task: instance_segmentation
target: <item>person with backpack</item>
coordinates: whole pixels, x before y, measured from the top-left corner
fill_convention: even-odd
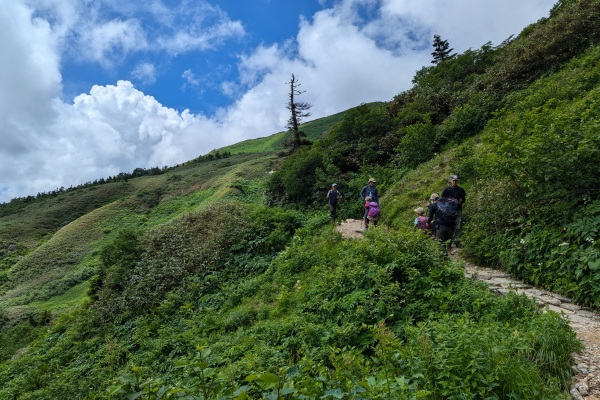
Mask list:
[[[336,183],[332,183],[331,187],[326,196],[328,202],[330,214],[334,224],[336,223],[337,217],[337,212],[340,201],[342,197],[341,193],[338,191]]]
[[[447,254],[448,250],[450,249],[454,232],[455,223],[459,209],[459,204],[456,199],[443,197],[435,201],[430,207],[430,214],[428,218],[428,222],[430,225],[435,217],[436,231],[436,237],[441,243],[443,251]]]
[[[376,180],[371,177],[368,181],[367,185],[363,187],[360,193],[362,200],[364,205],[368,196],[372,202],[379,203],[378,192],[376,185]],[[363,218],[366,227],[368,227],[368,216],[367,214],[368,210],[365,206],[365,210]]]
[[[414,229],[419,229],[423,232],[428,233],[433,233],[433,224],[429,224],[428,219],[428,217],[424,215],[424,211],[423,207],[419,207],[413,211],[417,212],[417,216],[414,221]]]
[[[458,249],[460,246],[460,238],[462,223],[462,206],[466,200],[466,193],[464,189],[457,184],[459,179],[457,175],[450,175],[450,185],[444,189],[442,193],[442,197],[445,198],[455,199],[458,203],[458,212],[455,221],[453,240],[454,244]]]
[[[380,216],[381,212],[378,203],[373,201],[370,196],[367,196],[365,200],[365,205],[364,205],[366,212],[367,216],[365,220],[365,230],[368,230],[369,222],[373,222],[374,226],[377,226],[378,220]]]
[[[440,196],[437,192],[434,192],[430,197],[430,202],[428,206],[428,216],[430,216],[434,215],[435,211],[433,208],[434,203],[438,200]],[[435,221],[431,224],[434,236],[435,236],[436,229],[437,229]]]

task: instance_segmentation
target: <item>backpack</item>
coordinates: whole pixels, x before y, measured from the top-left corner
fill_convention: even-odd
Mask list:
[[[374,202],[369,202],[369,207],[367,216],[370,218],[377,218],[380,216],[381,212],[380,207],[379,209],[378,203]]]
[[[423,230],[430,230],[430,228],[427,223],[428,221],[428,217],[424,216],[418,216],[417,219],[417,227]]]
[[[329,190],[329,191],[327,194],[327,198],[329,203],[332,204],[337,204],[338,200],[338,197],[341,196],[340,192],[337,190]]]
[[[437,222],[446,225],[452,225],[454,224],[460,208],[458,201],[456,199],[446,198],[441,198],[436,202],[437,206],[437,210],[435,215]]]

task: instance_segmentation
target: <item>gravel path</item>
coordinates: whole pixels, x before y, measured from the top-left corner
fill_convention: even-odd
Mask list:
[[[512,278],[509,274],[499,270],[480,267],[462,259],[459,250],[453,249],[450,256],[454,260],[463,262],[465,266],[465,276],[471,279],[481,280],[490,286],[490,290],[500,295],[515,291],[535,299],[540,308],[561,313],[569,320],[571,326],[585,347],[580,354],[573,354],[574,363],[573,367],[574,375],[570,393],[572,398],[576,400],[600,400],[600,314],[572,303],[570,299],[560,295],[536,288]],[[347,219],[335,228],[346,238],[363,238],[364,226],[361,220]]]

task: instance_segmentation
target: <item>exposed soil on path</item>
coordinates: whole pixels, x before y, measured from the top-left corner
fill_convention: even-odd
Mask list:
[[[359,238],[363,237],[364,231],[365,230],[364,221],[360,220],[352,219],[345,219],[347,220],[342,220],[340,224],[336,226],[336,230],[340,232],[344,238]]]
[[[573,354],[574,363],[573,368],[574,376],[570,393],[572,398],[576,400],[600,400],[600,314],[572,303],[570,299],[560,295],[536,288],[512,278],[508,273],[498,270],[478,266],[463,259],[459,250],[453,248],[449,255],[451,259],[464,263],[466,277],[486,282],[490,286],[490,290],[500,295],[513,291],[535,299],[540,308],[557,312],[563,314],[569,321],[570,325],[585,348],[579,354]],[[335,228],[346,238],[362,238],[364,233],[364,224],[362,220],[349,219],[344,221]]]

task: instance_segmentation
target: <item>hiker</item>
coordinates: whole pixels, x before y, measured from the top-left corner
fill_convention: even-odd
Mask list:
[[[435,218],[435,210],[433,210],[433,205],[440,197],[440,196],[436,191],[429,196],[429,204],[427,207],[427,215],[434,215]],[[433,231],[435,234],[435,221],[434,219],[433,226]]]
[[[446,198],[455,199],[458,203],[458,213],[455,222],[453,240],[454,244],[458,249],[460,246],[460,238],[462,222],[462,206],[466,200],[466,193],[464,189],[457,184],[459,179],[457,175],[450,175],[450,186],[444,189],[442,193],[442,198]]]
[[[337,189],[337,183],[332,183],[331,187],[326,196],[328,202],[330,214],[335,225],[337,217],[338,204],[342,197],[341,193]]]
[[[428,219],[428,217],[424,215],[424,211],[423,207],[419,207],[414,210],[416,212],[417,216],[414,221],[414,229],[418,229],[417,228],[426,233],[432,233],[433,231],[433,224],[429,224]]]
[[[368,195],[365,199],[365,213],[367,216],[365,220],[365,230],[368,230],[369,222],[373,222],[374,226],[377,226],[378,220],[380,215],[380,211],[379,204],[376,202],[372,201],[371,197]]]
[[[434,203],[440,198],[439,193],[435,192],[431,194],[430,199],[430,203],[428,206],[428,216],[434,216],[435,212],[433,208]],[[430,224],[434,235],[434,237],[437,229],[437,225],[435,220],[432,224],[431,222]]]
[[[368,181],[367,185],[362,188],[360,195],[363,201],[363,205],[367,201],[366,198],[369,197],[371,202],[379,203],[377,187],[375,186],[376,180],[371,177]],[[366,226],[368,226],[368,221],[367,214],[368,210],[365,206],[365,210],[363,218]]]
[[[435,217],[436,237],[440,242],[443,251],[446,255],[451,246],[454,231],[455,223],[459,209],[459,205],[456,199],[443,197],[436,200],[430,207],[430,214],[428,217],[428,222],[430,225]]]

